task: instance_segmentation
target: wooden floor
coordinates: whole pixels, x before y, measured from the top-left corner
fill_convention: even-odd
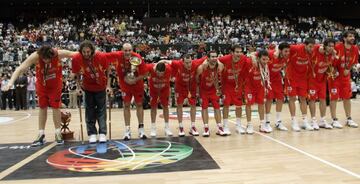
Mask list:
[[[88,184],[109,183],[149,183],[160,184],[165,183],[174,184],[197,183],[213,183],[222,184],[226,183],[247,184],[282,183],[286,184],[321,183],[334,183],[338,184],[345,183],[360,184],[360,128],[355,129],[346,127],[342,129],[326,130],[322,129],[315,132],[294,132],[290,131],[284,132],[275,131],[270,134],[255,133],[254,135],[239,135],[234,132],[235,125],[231,124],[233,135],[226,137],[215,136],[215,122],[211,119],[211,130],[212,135],[208,138],[198,137],[196,138],[219,165],[221,169],[194,171],[113,176],[95,177],[88,177],[35,180],[0,181],[0,183],[28,183],[32,182],[43,183],[84,183]],[[38,111],[33,109],[28,111],[0,111],[0,116],[14,117],[12,124],[0,125],[0,143],[12,143],[31,142],[37,134]],[[113,138],[121,138],[123,134],[123,111],[118,109],[113,109],[112,118],[112,132]],[[77,140],[79,137],[79,114],[77,109],[71,109],[72,117],[70,128],[75,131]],[[360,124],[360,100],[352,100],[353,119]],[[52,141],[54,130],[51,116],[49,116],[46,131],[48,141]],[[286,126],[290,128],[290,119],[288,107],[284,106],[282,116]],[[145,110],[145,128],[148,135],[150,131],[150,110]],[[135,110],[132,110],[132,127],[133,135],[137,135]],[[344,113],[341,101],[338,106],[338,118],[344,123]],[[158,117],[158,136],[164,136],[163,129],[163,120]],[[177,121],[170,120],[172,131],[177,135]],[[197,120],[197,127],[202,133],[202,122]],[[188,131],[190,122],[186,120],[184,125]],[[256,130],[258,130],[258,119],[254,120]],[[297,113],[300,114],[298,105]],[[171,108],[172,112],[176,110]]]

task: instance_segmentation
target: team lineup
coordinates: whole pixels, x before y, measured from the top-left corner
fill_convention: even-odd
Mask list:
[[[183,105],[186,98],[190,108],[190,117],[191,125],[188,133],[193,136],[200,136],[195,122],[196,106],[197,97],[201,99],[201,112],[203,124],[202,136],[206,137],[210,136],[209,121],[209,105],[213,107],[217,127],[216,134],[222,136],[232,135],[229,126],[229,111],[231,105],[235,106],[236,122],[236,127],[235,131],[239,134],[254,134],[251,112],[253,107],[257,103],[260,124],[259,131],[265,133],[269,133],[273,131],[270,120],[271,107],[274,100],[276,103],[274,128],[281,131],[288,131],[282,120],[281,113],[285,97],[287,95],[291,120],[291,130],[297,132],[303,129],[309,131],[323,129],[341,128],[345,125],[356,129],[359,125],[351,119],[351,85],[350,70],[358,62],[359,56],[358,48],[354,45],[355,33],[351,31],[344,31],[342,39],[338,42],[331,38],[326,39],[320,44],[316,44],[314,39],[308,38],[301,44],[280,43],[275,49],[263,49],[250,53],[245,53],[243,47],[239,45],[233,45],[230,54],[219,57],[217,52],[213,50],[209,51],[206,56],[196,60],[191,54],[184,54],[180,60],[161,60],[156,63],[146,64],[140,55],[134,52],[131,43],[125,43],[121,51],[105,52],[96,51],[94,44],[89,41],[81,42],[79,52],[63,50],[58,50],[50,46],[44,45],[26,59],[14,72],[6,88],[11,88],[18,76],[28,70],[34,64],[36,68],[36,89],[39,105],[39,134],[32,146],[42,146],[45,142],[45,126],[47,118],[47,108],[52,107],[55,130],[55,140],[59,145],[64,143],[60,130],[61,115],[62,65],[61,58],[71,58],[72,76],[77,82],[78,94],[85,94],[85,119],[89,143],[106,142],[108,133],[106,110],[107,106],[106,99],[113,94],[110,84],[109,74],[112,69],[116,70],[124,104],[124,115],[125,129],[123,140],[129,140],[133,138],[130,128],[131,118],[131,100],[135,100],[138,125],[138,137],[144,140],[148,137],[144,129],[144,112],[143,107],[144,81],[146,77],[150,90],[151,122],[150,137],[157,137],[156,121],[158,102],[162,106],[164,118],[164,130],[166,136],[173,136],[169,123],[169,109],[170,81],[174,78],[177,108],[178,130],[178,136],[182,137],[186,135],[183,123]],[[337,102],[341,99],[343,103],[346,119],[342,124],[337,117]],[[329,95],[331,122],[326,121],[326,101],[327,91]],[[297,98],[300,103],[301,118],[296,118],[296,102]],[[319,100],[320,120],[316,119],[316,104]],[[245,107],[246,123],[241,122],[243,104]],[[222,97],[223,103],[222,110],[219,102]],[[311,119],[308,119],[308,105]],[[99,129],[95,128],[97,122]]]

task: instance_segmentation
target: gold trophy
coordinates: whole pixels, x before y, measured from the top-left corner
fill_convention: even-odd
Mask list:
[[[69,127],[68,127],[71,120],[71,113],[69,112],[61,112],[61,133],[62,135],[64,140],[70,140],[74,139],[74,132],[69,129]]]
[[[129,61],[131,65],[130,72],[127,73],[127,77],[131,79],[135,79],[135,72],[136,72],[138,67],[141,63],[142,62],[140,58],[136,57],[131,57]]]

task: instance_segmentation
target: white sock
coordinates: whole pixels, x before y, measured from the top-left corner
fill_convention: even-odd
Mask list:
[[[167,122],[165,122],[165,128],[169,128],[169,123]]]
[[[241,119],[240,118],[236,118],[236,124],[237,126],[241,126]]]
[[[260,124],[263,125],[265,125],[265,120],[260,120]]]
[[[55,133],[58,134],[62,133],[61,132],[61,130],[62,129],[59,128],[55,129]]]
[[[251,121],[248,121],[247,124],[248,125],[252,124]]]
[[[179,127],[183,127],[183,123],[181,122],[179,122]]]
[[[224,128],[225,127],[229,126],[228,125],[228,119],[223,119]]]
[[[39,131],[39,135],[44,135],[44,129],[40,130]]]
[[[155,122],[152,122],[151,125],[152,128],[156,128],[156,126]]]
[[[276,121],[281,121],[280,116],[280,112],[276,112]]]
[[[217,127],[222,127],[222,124],[221,123],[217,123]]]
[[[325,117],[321,117],[320,120],[322,122],[326,121],[325,120]]]
[[[292,116],[291,119],[292,122],[295,122],[296,121],[295,116]]]
[[[312,121],[315,122],[316,121],[316,117],[312,117]]]
[[[208,124],[204,124],[204,127],[207,128],[208,128]]]
[[[144,128],[139,128],[139,132],[142,133],[144,133]]]
[[[306,122],[307,122],[307,116],[308,115],[304,114],[302,116],[303,121]]]
[[[191,126],[194,127],[195,127],[195,122],[191,122]]]
[[[130,131],[130,126],[127,126],[125,127],[126,131]]]
[[[265,116],[265,120],[266,122],[270,121],[270,113],[266,113]]]

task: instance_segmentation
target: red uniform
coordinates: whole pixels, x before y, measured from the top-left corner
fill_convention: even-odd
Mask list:
[[[115,65],[118,77],[119,85],[122,91],[122,94],[124,102],[127,103],[131,102],[132,97],[134,97],[137,104],[142,103],[143,99],[144,91],[144,84],[143,80],[138,80],[135,85],[130,85],[125,82],[125,77],[131,70],[131,65],[129,61],[129,59],[124,58],[124,52],[122,51],[112,52],[112,63]],[[143,60],[141,64],[137,66],[137,70],[135,73],[135,77],[141,76],[145,74],[146,72],[146,66]],[[131,55],[137,57],[141,59],[141,56],[138,54],[133,52]]]
[[[337,70],[339,74],[339,76],[334,80],[329,80],[330,94],[331,101],[332,100],[336,100],[339,98],[346,99],[350,99],[352,95],[351,88],[351,79],[350,72],[346,75],[344,74],[344,70],[346,69],[350,70],[353,65],[358,62],[359,55],[359,51],[357,47],[353,45],[352,45],[350,49],[345,49],[344,43],[340,43],[335,46],[335,51],[336,49],[338,59],[334,66]]]
[[[229,107],[232,103],[233,104],[237,106],[241,106],[242,104],[242,96],[243,86],[249,66],[248,67],[249,62],[247,61],[248,59],[245,55],[241,55],[239,61],[236,62],[236,63],[232,61],[233,55],[229,54],[219,58],[219,61],[223,63],[224,65],[224,69],[222,79],[222,83],[223,87],[222,87],[224,98],[224,105]],[[237,82],[236,80],[237,77]]]
[[[278,57],[273,54],[275,54],[275,50],[270,50],[269,53],[270,62],[268,64],[270,75],[271,89],[269,89],[267,94],[266,97],[269,100],[277,99],[278,100],[284,100],[284,93],[283,82],[282,78],[281,71],[285,66],[289,59],[287,58],[278,58]]]
[[[49,107],[56,108],[60,108],[61,106],[62,81],[62,67],[61,62],[58,57],[57,50],[54,58],[52,58],[50,63],[49,64],[45,64],[45,63],[40,57],[39,61],[36,66],[36,90],[38,97],[39,108],[44,108]]]
[[[170,83],[171,73],[172,75],[171,67],[170,65],[166,65],[166,67],[165,72],[163,76],[158,76],[154,68],[155,64],[146,64],[147,70],[150,74],[149,78],[148,78],[150,90],[150,95],[151,99],[150,103],[151,107],[157,107],[157,106],[159,99],[161,104],[163,106],[168,106],[169,104],[170,87]]]
[[[250,61],[249,65],[251,66],[248,72],[248,76],[246,80],[245,91],[245,97],[247,105],[252,105],[255,103],[260,104],[264,104],[265,98],[265,88],[262,81],[260,71],[258,67],[253,66],[253,65],[250,60],[249,63]]]
[[[108,54],[106,53],[100,52],[96,52],[91,60],[84,60],[81,54],[79,53],[74,55],[72,59],[72,72],[75,73],[81,73],[83,77],[82,83],[82,87],[87,91],[96,92],[105,90],[107,85],[107,79],[106,72],[109,66],[109,62],[107,58]]]
[[[312,58],[313,57],[312,52],[310,55],[305,49],[305,45],[303,44],[299,44],[301,45],[291,45],[290,48],[290,59],[287,67],[286,74],[286,78],[285,82],[286,88],[286,92],[288,96],[295,96],[306,97],[307,95],[308,83],[307,85],[308,79],[308,74],[309,62]]]
[[[325,56],[325,54],[319,52],[319,46],[315,46],[314,51],[314,58],[310,63],[309,73],[308,86],[309,84],[308,96],[310,100],[315,100],[320,99],[324,100],[326,97],[326,88],[327,76],[326,72],[328,68],[329,65],[334,62],[335,58],[332,54],[328,55]]]
[[[208,67],[204,69],[200,77],[200,84],[199,88],[200,92],[200,97],[202,100],[202,109],[207,109],[209,105],[209,102],[211,102],[215,110],[220,108],[219,101],[220,97],[216,95],[216,90],[215,85],[216,77],[219,84],[221,77],[220,72],[217,71],[217,66],[212,69],[208,66]]]
[[[195,104],[196,106],[196,79],[195,81],[196,72],[197,68],[203,63],[206,58],[206,57],[201,58],[196,60],[192,60],[191,68],[190,70],[186,69],[182,60],[173,60],[171,65],[173,72],[172,72],[175,77],[175,91],[177,100],[177,104],[183,104],[184,100],[188,98],[189,104],[194,106]],[[191,97],[187,98],[190,91]]]

